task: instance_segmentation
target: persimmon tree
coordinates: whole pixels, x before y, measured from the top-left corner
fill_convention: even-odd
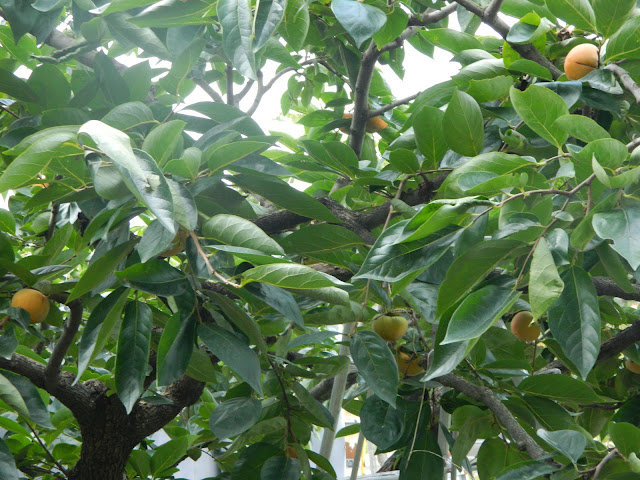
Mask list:
[[[0,0],[0,156],[0,193],[10,200],[0,212],[0,313],[7,316],[0,337],[0,477],[7,478],[73,479],[172,478],[182,459],[211,454],[223,472],[216,478],[238,480],[335,479],[329,460],[333,436],[359,432],[382,452],[395,452],[385,466],[407,480],[442,477],[449,452],[454,468],[472,469],[466,457],[474,443],[482,441],[475,463],[480,479],[632,479],[640,474],[640,376],[624,367],[639,362],[640,199],[639,194],[640,13],[634,0],[510,0],[402,1],[203,0],[23,1]],[[407,45],[412,45],[411,61],[446,49],[461,68],[452,78],[406,98],[394,98],[379,70],[382,64],[403,77]],[[281,115],[304,127],[304,136],[263,130],[254,118],[265,97],[280,95]],[[562,71],[567,52],[583,42],[599,47],[600,65],[573,69],[588,75],[570,82]],[[10,305],[15,291],[33,288],[47,296],[51,307],[44,322],[30,325],[28,312]],[[385,342],[370,326],[378,314],[405,317],[410,327],[400,340]],[[540,338],[526,343],[513,336],[508,322],[520,310],[540,325]],[[358,425],[336,432],[336,417],[342,407],[361,418]],[[312,432],[324,428],[325,440],[318,452],[310,448]],[[163,428],[171,440],[160,446],[148,437]],[[476,34],[482,23],[496,35]],[[286,78],[284,93],[273,85]]]

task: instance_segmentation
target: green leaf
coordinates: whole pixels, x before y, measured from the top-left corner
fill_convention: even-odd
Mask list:
[[[211,352],[223,362],[241,378],[245,381],[260,395],[262,395],[262,389],[260,376],[261,372],[259,360],[255,352],[239,337],[235,334],[216,325],[201,325],[198,329],[198,333]]]
[[[445,338],[439,344],[445,344],[469,340],[480,336],[487,330],[511,308],[520,295],[519,292],[489,284],[467,296],[453,314],[449,322]]]
[[[238,186],[252,191],[279,206],[292,212],[300,215],[318,220],[334,223],[342,223],[331,212],[328,208],[312,197],[304,193],[297,190],[287,183],[277,178],[269,176],[258,177],[253,175],[240,174],[231,176],[230,180]]]
[[[547,88],[531,85],[523,92],[518,91],[516,88],[512,87],[510,95],[511,101],[515,110],[522,119],[532,130],[550,143],[559,148],[564,144],[568,137],[568,134],[558,129],[553,129],[554,122],[559,118],[565,115],[569,115],[568,107],[561,97]]]
[[[636,426],[632,424],[624,422],[618,422],[614,423],[610,423],[608,429],[609,436],[618,450],[623,456],[628,457],[633,453],[636,453],[640,451],[640,429]]]
[[[345,285],[346,284],[333,277],[319,272],[308,266],[298,264],[280,263],[257,266],[242,273],[244,284],[253,281],[263,282],[283,288],[310,289]]]
[[[197,228],[198,220],[198,212],[196,203],[191,193],[186,186],[167,177],[166,181],[171,193],[172,201],[174,209],[174,220],[188,231],[192,231]],[[175,234],[179,236],[183,233],[179,231]]]
[[[332,430],[334,429],[334,420],[328,409],[321,403],[303,386],[299,382],[294,382],[290,384],[290,386],[293,392],[300,402],[303,407],[312,415],[314,424],[327,429]]]
[[[607,44],[607,53],[606,62],[609,63],[625,59],[636,59],[640,58],[640,43],[638,40],[640,25],[640,17],[635,17],[623,23],[625,24],[618,30],[616,34],[612,36]]]
[[[480,480],[486,480],[495,478],[496,474],[513,464],[521,461],[525,458],[523,454],[501,440],[497,438],[489,438],[484,441],[477,454],[477,469]]]
[[[634,198],[628,197],[623,197],[620,202],[621,207],[610,211],[596,213],[593,217],[592,224],[595,231],[601,238],[613,240],[612,248],[628,261],[632,269],[635,270],[640,266],[640,253],[637,247],[640,237],[640,202]],[[639,239],[635,239],[637,235]]]
[[[358,173],[358,158],[352,148],[341,142],[320,142],[312,140],[303,140],[302,143],[309,154],[321,163],[337,171],[342,173],[348,177],[352,178]]]
[[[436,169],[439,163],[448,149],[447,142],[444,135],[443,120],[445,113],[441,110],[437,108],[428,106],[422,106],[413,116],[412,123],[416,138],[416,142],[420,151],[427,161],[423,166],[427,169]],[[415,172],[406,172],[410,174]]]
[[[131,19],[132,24],[142,27],[150,27],[157,28],[178,26],[207,23],[206,18],[215,15],[216,9],[212,7],[211,3],[204,0],[190,0],[186,4],[180,0],[161,0],[148,7]]]
[[[287,253],[295,253],[318,254],[345,249],[351,249],[366,244],[359,236],[344,227],[330,224],[313,224],[311,225],[303,226],[280,240],[280,243]]]
[[[304,45],[309,29],[310,23],[309,4],[304,0],[288,0],[286,6],[284,19],[280,25],[279,32],[294,51],[300,50]]]
[[[621,288],[626,292],[631,293],[635,293],[636,291],[634,286],[629,279],[628,269],[625,263],[621,259],[619,255],[610,247],[610,245],[603,242],[595,248],[602,265],[605,269],[609,277]]]
[[[428,480],[432,478],[444,478],[444,471],[445,463],[438,443],[437,436],[430,431],[423,431],[417,437],[415,441],[412,445],[412,450],[406,452],[406,462],[403,461],[400,468],[399,480]]]
[[[33,383],[25,377],[8,371],[1,372],[14,386],[19,392],[28,410],[29,414],[28,418],[35,422],[38,426],[48,429],[53,429],[49,413],[39,391]]]
[[[44,63],[33,70],[27,81],[27,85],[35,92],[38,97],[38,104],[44,110],[67,107],[71,98],[71,87],[67,79],[59,67],[49,64]]]
[[[80,280],[75,286],[69,294],[68,301],[78,298],[99,286],[117,267],[128,255],[132,251],[137,240],[130,240],[112,248],[108,254],[103,255],[91,263],[82,276]]]
[[[78,134],[79,137],[86,136],[91,138],[97,148],[106,154],[116,164],[129,171],[132,176],[145,177],[144,173],[140,167],[132,149],[130,140],[128,136],[122,132],[102,122],[95,120],[91,120],[80,127]]]
[[[546,0],[546,6],[553,14],[578,28],[590,31],[596,31],[595,22],[595,15],[592,7],[588,0]]]
[[[104,16],[103,18],[110,31],[117,41],[124,46],[139,47],[151,56],[158,57],[165,60],[170,60],[171,56],[169,52],[162,42],[151,28],[134,26],[129,20],[133,17],[126,13],[120,13]]]
[[[174,208],[171,191],[164,175],[153,158],[147,153],[141,150],[135,149],[133,151],[137,168],[135,174],[129,169],[117,164],[116,165],[119,169],[130,191],[137,197],[139,201],[146,205],[167,230],[175,234],[176,230],[174,219]]]
[[[549,325],[554,338],[558,341],[564,353],[576,367],[583,378],[587,376],[597,359],[600,348],[600,341],[601,323],[598,297],[590,277],[586,272],[577,266],[566,271],[562,277],[565,284],[564,290],[553,306],[549,310],[548,315]]]
[[[9,448],[4,440],[0,439],[0,478],[7,480],[18,480],[22,477],[16,466],[14,458]]]
[[[450,148],[461,155],[470,156],[475,156],[480,154],[484,145],[484,138],[483,117],[479,106],[475,99],[466,93],[456,90],[453,95],[445,112],[442,119],[444,137]]]
[[[16,76],[11,72],[1,69],[0,70],[0,92],[4,93],[17,99],[25,102],[36,103],[38,100],[38,96],[25,81]]]
[[[392,353],[386,343],[373,331],[362,330],[355,333],[352,337],[350,343],[350,350],[354,363],[370,389],[374,391],[377,396],[395,408],[399,376],[397,366]]]
[[[231,61],[235,68],[243,75],[251,79],[256,80],[256,71],[252,32],[252,19],[251,8],[248,0],[219,0],[217,7],[218,18],[223,28],[223,44],[224,52]]]
[[[117,393],[127,413],[130,413],[138,399],[144,390],[144,381],[146,377],[150,347],[152,320],[152,313],[150,308],[144,303],[137,301],[132,301],[126,306],[118,340],[118,346],[114,373]]]
[[[284,456],[275,456],[266,460],[260,471],[260,480],[299,480],[300,476],[300,460],[297,458],[291,458]]]
[[[254,398],[248,397],[240,397],[228,400],[218,405],[212,413],[209,420],[210,427],[214,434],[221,440],[233,437],[246,431],[254,425],[259,420],[262,409],[260,401]]]
[[[197,320],[197,315],[195,311],[189,312],[182,310],[172,315],[165,326],[157,348],[157,384],[160,386],[168,385],[182,377],[188,367],[195,344]]]
[[[115,290],[97,304],[93,309],[90,314],[82,334],[79,345],[78,362],[78,371],[74,383],[77,383],[89,364],[102,350],[113,330],[119,318],[127,298],[128,288],[121,287]]]
[[[260,0],[255,18],[254,33],[255,40],[253,47],[255,53],[265,45],[275,32],[282,21],[287,4],[287,0]]]
[[[588,143],[599,139],[610,138],[609,133],[592,119],[582,115],[565,115],[558,118],[553,124],[552,129],[559,129],[571,136]]]
[[[575,464],[582,455],[586,446],[586,440],[583,434],[579,432],[571,430],[562,430],[550,432],[543,429],[538,429],[537,434],[539,437],[550,445],[557,451],[569,459]]]
[[[161,445],[153,450],[153,455],[151,458],[151,472],[155,478],[155,476],[159,476],[162,472],[178,463],[186,454],[189,447],[189,435],[183,435],[183,436],[173,439]]]
[[[437,317],[441,316],[456,303],[474,286],[483,279],[506,257],[515,249],[522,245],[519,241],[512,240],[488,240],[472,246],[456,259],[449,268],[445,278],[439,290],[437,305]]]
[[[565,403],[573,403],[583,405],[602,402],[603,398],[597,395],[593,389],[585,382],[566,375],[540,374],[525,378],[518,386],[518,390],[529,394],[558,401]]]
[[[282,247],[251,221],[233,215],[221,214],[212,217],[206,221],[202,228],[203,233],[205,237],[214,239],[228,245],[248,248],[260,251],[270,255],[283,255],[284,251]]]
[[[74,134],[69,132],[62,132],[55,128],[41,131],[37,139],[22,153],[8,165],[0,177],[0,194],[27,184],[33,184],[39,173],[46,169],[54,159],[70,156],[77,156],[83,152],[76,143]],[[45,132],[52,132],[46,136]]]
[[[478,39],[471,35],[451,29],[443,28],[434,28],[420,33],[428,42],[436,46],[454,53],[458,53],[465,50],[474,49],[483,49],[482,45]]]
[[[218,146],[213,152],[205,152],[208,156],[207,160],[211,173],[224,168],[243,158],[255,153],[259,153],[270,147],[272,143],[255,141],[248,139],[244,139],[239,141]]]
[[[160,79],[158,84],[168,92],[179,96],[185,87],[185,82],[197,63],[206,43],[204,38],[196,38],[185,48],[171,64],[171,68],[167,75]]]
[[[116,68],[111,59],[101,52],[97,53],[92,64],[96,74],[100,90],[108,102],[115,105],[130,101],[129,89],[127,84],[122,77],[120,73]]]
[[[191,289],[189,281],[186,274],[171,266],[167,261],[161,260],[156,260],[143,263],[134,264],[122,271],[116,272],[116,276],[122,280],[133,288],[157,295],[166,296],[178,296]]]
[[[536,246],[532,258],[529,276],[529,301],[534,320],[540,318],[561,294],[564,288],[564,284],[559,275],[548,242],[543,236]]]
[[[383,27],[387,20],[386,14],[378,8],[370,5],[353,0],[333,0],[331,3],[331,9],[340,23],[353,38],[358,49],[364,41],[370,38]]]
[[[156,162],[158,166],[162,167],[171,157],[176,147],[182,139],[183,131],[186,123],[180,120],[173,120],[157,126],[146,136],[142,145],[141,149],[149,154]]]
[[[0,374],[0,399],[25,419],[30,419],[29,410],[18,389],[5,376]]]
[[[353,279],[363,278],[389,282],[399,282],[413,273],[424,270],[438,261],[452,246],[457,237],[457,231],[441,236],[437,234],[408,243],[403,243],[409,234],[404,231],[409,222],[408,220],[399,222],[388,229],[380,235],[366,257],[360,269]]]
[[[595,16],[595,21],[598,31],[606,38],[610,37],[615,33],[624,25],[636,4],[636,0],[619,0],[615,2],[611,2],[607,0],[592,0],[592,5]]]
[[[554,472],[558,470],[558,467],[539,461],[530,460],[511,465],[497,474],[494,480],[534,480]]]
[[[264,353],[269,349],[258,326],[252,317],[250,316],[232,300],[225,296],[213,293],[208,293],[214,302],[223,312],[232,323],[243,333],[248,337],[251,343],[257,346],[260,353]]]
[[[386,450],[402,438],[404,431],[404,422],[403,413],[376,395],[371,395],[366,398],[360,410],[360,416],[361,420],[360,427],[362,433],[368,441],[374,443],[380,451]]]
[[[250,283],[243,288],[273,308],[289,321],[292,321],[304,329],[304,321],[299,307],[292,294],[288,291],[278,287],[264,283]]]

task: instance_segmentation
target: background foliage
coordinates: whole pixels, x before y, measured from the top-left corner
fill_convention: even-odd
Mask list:
[[[640,223],[638,127],[640,92],[640,13],[635,0],[378,1],[226,0],[0,1],[4,20],[0,25],[0,193],[13,192],[6,209],[0,209],[0,312],[11,317],[0,335],[0,477],[5,478],[172,478],[182,459],[210,453],[223,470],[220,479],[332,479],[335,473],[323,454],[308,449],[313,428],[333,429],[340,404],[362,421],[336,435],[360,432],[382,452],[396,451],[387,467],[412,480],[440,476],[445,466],[438,431],[448,439],[453,465],[470,469],[466,456],[475,441],[484,439],[476,460],[479,479],[631,479],[640,477],[639,376],[624,367],[624,358],[640,362],[637,312]],[[457,75],[408,98],[395,99],[377,68],[386,64],[402,78],[407,42],[426,57],[443,48],[461,65]],[[303,137],[263,131],[252,116],[280,77],[289,79],[280,101],[282,113],[306,128]],[[562,60],[571,48],[587,41],[600,47],[602,66],[577,82],[562,76]],[[9,307],[12,294],[27,285],[43,291],[54,306],[43,324],[30,326],[24,310]],[[391,311],[406,317],[412,327],[398,343],[387,343],[369,328],[374,314]],[[544,331],[538,342],[520,342],[504,325],[519,310],[530,310]],[[395,362],[404,353],[426,371],[408,378]],[[381,115],[389,125],[378,133],[367,133],[367,119]],[[171,442],[159,447],[146,438],[163,427]],[[184,104],[198,86],[211,100]],[[495,30],[497,37],[476,34],[481,22]],[[459,28],[449,29],[450,15],[457,15]]]

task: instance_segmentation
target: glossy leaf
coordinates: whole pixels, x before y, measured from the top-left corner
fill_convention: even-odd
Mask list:
[[[271,238],[262,230],[252,222],[237,216],[221,214],[212,217],[206,221],[202,228],[205,236],[226,244],[236,246],[254,249],[272,255],[281,255],[285,252],[280,245]]]
[[[490,285],[478,290],[467,296],[453,314],[449,322],[445,338],[440,343],[441,345],[469,340],[480,336],[508,311],[516,301],[520,294],[512,290]]]
[[[461,155],[470,156],[475,156],[480,154],[484,145],[484,133],[482,113],[478,104],[475,99],[468,94],[457,90],[454,93],[442,118],[442,126],[445,139],[450,148]]]
[[[637,249],[638,241],[640,234],[640,202],[631,198],[623,198],[621,201],[621,208],[616,209],[605,212],[596,213],[593,217],[592,224],[596,234],[605,239],[611,239],[614,243],[610,246],[630,263],[632,270],[637,269],[640,264],[640,254]]]
[[[250,6],[248,0],[222,0],[218,3],[217,10],[218,17],[223,29],[223,47],[226,54],[231,60],[234,66],[244,75],[252,79],[256,80],[256,72],[255,59],[253,51],[252,24],[252,16]]]
[[[397,387],[399,378],[397,366],[392,354],[387,345],[377,334],[371,331],[362,330],[352,336],[350,343],[351,354],[354,362],[360,373],[369,386],[376,394],[381,399],[393,407],[396,405]]]
[[[535,320],[541,317],[563,292],[564,284],[558,273],[549,244],[543,236],[538,242],[533,253],[530,269],[529,288],[529,301],[531,305],[531,311]]]
[[[554,449],[568,458],[575,464],[582,455],[586,446],[586,440],[583,434],[579,432],[571,430],[562,430],[550,432],[542,429],[538,429],[537,434],[539,437],[553,447]]]
[[[237,335],[216,325],[199,326],[198,333],[211,352],[215,355],[253,388],[258,394],[262,395],[262,389],[260,377],[261,370],[259,361],[255,352]]]
[[[125,309],[118,341],[118,348],[114,373],[118,395],[127,412],[130,413],[138,399],[144,390],[144,380],[146,376],[150,345],[152,321],[152,313],[150,308],[145,304],[138,301],[128,303]]]
[[[549,311],[548,315],[550,328],[554,338],[558,341],[564,353],[577,368],[582,377],[585,378],[595,363],[600,350],[601,322],[597,294],[590,277],[584,270],[574,267],[563,274],[562,278],[565,284],[563,292]]]
[[[567,106],[560,96],[550,90],[543,87],[532,85],[525,92],[520,92],[513,87],[510,96],[513,106],[518,114],[527,125],[536,133],[553,145],[560,148],[568,138],[568,134],[561,130],[553,127],[555,121],[559,118],[569,114]]]
[[[346,30],[354,39],[357,47],[359,47],[366,40],[372,37],[376,32],[380,30],[385,23],[387,18],[384,12],[376,7],[353,0],[334,0],[331,4],[331,8],[337,19]]]
[[[209,425],[214,434],[221,440],[235,436],[247,430],[255,424],[259,419],[262,408],[259,400],[249,397],[241,397],[228,400],[218,405],[211,415]]]

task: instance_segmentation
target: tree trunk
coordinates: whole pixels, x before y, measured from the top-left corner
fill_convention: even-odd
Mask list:
[[[80,426],[83,440],[80,459],[67,476],[69,480],[122,480],[125,472],[125,467],[131,452],[138,442],[134,437],[133,418],[126,413],[116,394],[109,397],[104,397],[97,403],[94,418],[80,420]]]

